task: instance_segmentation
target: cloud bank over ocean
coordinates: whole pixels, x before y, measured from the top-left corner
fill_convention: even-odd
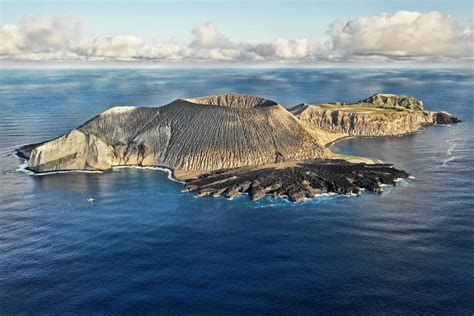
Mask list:
[[[413,62],[422,63],[450,61],[455,62],[472,62],[474,53],[473,19],[467,28],[462,28],[454,18],[439,12],[422,13],[414,11],[400,11],[393,13],[383,13],[379,15],[356,18],[347,22],[336,20],[328,26],[326,41],[319,42],[306,38],[278,38],[265,42],[246,42],[236,41],[220,31],[217,26],[211,23],[197,24],[191,31],[192,38],[187,41],[172,41],[158,42],[143,39],[132,34],[108,35],[85,33],[85,22],[70,14],[64,14],[51,18],[46,18],[38,16],[26,17],[18,24],[4,24],[0,26],[0,59],[6,61],[127,61],[172,63],[216,63],[223,62],[282,63],[286,62],[308,64],[328,63],[381,62]]]

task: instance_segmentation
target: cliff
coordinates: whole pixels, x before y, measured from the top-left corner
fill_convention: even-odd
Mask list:
[[[229,94],[186,100],[180,99],[161,107],[114,107],[98,115],[79,127],[62,136],[42,144],[32,149],[29,155],[26,149],[19,152],[29,158],[28,169],[37,172],[78,169],[83,170],[104,170],[123,165],[160,166],[176,170],[212,170],[321,157],[327,157],[330,153],[316,136],[288,111],[276,102],[252,96]]]
[[[398,136],[413,133],[422,130],[424,126],[435,124],[448,124],[460,122],[458,119],[445,112],[434,112],[426,111],[423,106],[423,102],[411,97],[401,96],[386,94],[375,94],[369,98],[353,103],[348,104],[344,103],[331,103],[314,105],[304,104],[297,105],[290,110],[294,115],[304,122],[311,126],[316,127],[325,131],[345,136]]]

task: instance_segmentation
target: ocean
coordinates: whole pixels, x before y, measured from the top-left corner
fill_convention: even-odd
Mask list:
[[[23,313],[61,314],[65,313],[160,314],[335,314],[443,314],[472,315],[474,308],[474,79],[473,69],[88,69],[14,70],[2,69],[0,77],[0,314]],[[66,173],[34,177],[17,169],[23,162],[13,155],[16,147],[55,137],[79,125],[105,109],[117,105],[160,106],[177,98],[198,97],[222,92],[239,92],[266,97],[289,107],[303,102],[356,101],[380,92],[409,95],[421,99],[428,110],[446,110],[464,121],[454,126],[433,126],[415,135],[391,138],[353,138],[337,142],[332,149],[345,153],[373,157],[407,171],[415,178],[378,194],[366,194],[356,197],[326,196],[296,204],[280,199],[267,198],[253,203],[245,195],[230,201],[223,198],[195,198],[192,193],[180,193],[181,183],[169,181],[167,172],[144,169],[124,169],[103,173]]]

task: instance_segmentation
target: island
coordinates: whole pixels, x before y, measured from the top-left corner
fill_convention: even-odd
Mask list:
[[[298,201],[324,193],[357,194],[364,190],[375,192],[383,192],[383,185],[394,185],[398,179],[408,177],[408,173],[373,159],[339,154],[331,151],[328,145],[341,138],[352,136],[398,136],[420,131],[425,126],[435,124],[450,124],[460,122],[447,112],[432,112],[425,110],[422,102],[412,97],[387,94],[376,94],[367,99],[352,103],[339,102],[314,105],[303,103],[288,109],[274,101],[259,97],[242,94],[228,93],[198,98],[176,100],[164,106],[150,107],[118,106],[99,114],[75,129],[52,140],[20,147],[17,151],[18,156],[28,160],[28,170],[37,173],[78,170],[104,171],[123,166],[158,167],[170,169],[173,177],[184,182],[183,191],[193,191],[199,196],[212,195],[230,198],[247,193],[254,201],[270,194],[275,197],[286,196],[292,201]]]

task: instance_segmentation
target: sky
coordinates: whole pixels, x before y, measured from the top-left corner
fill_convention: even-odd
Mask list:
[[[469,0],[372,0],[272,1],[268,0],[160,1],[143,0],[135,1],[48,1],[0,0],[0,60],[14,63],[29,62],[33,63],[60,62],[102,63],[113,62],[165,64],[289,64],[315,65],[319,64],[426,63],[456,63],[472,65],[473,55],[473,28],[474,2]]]

